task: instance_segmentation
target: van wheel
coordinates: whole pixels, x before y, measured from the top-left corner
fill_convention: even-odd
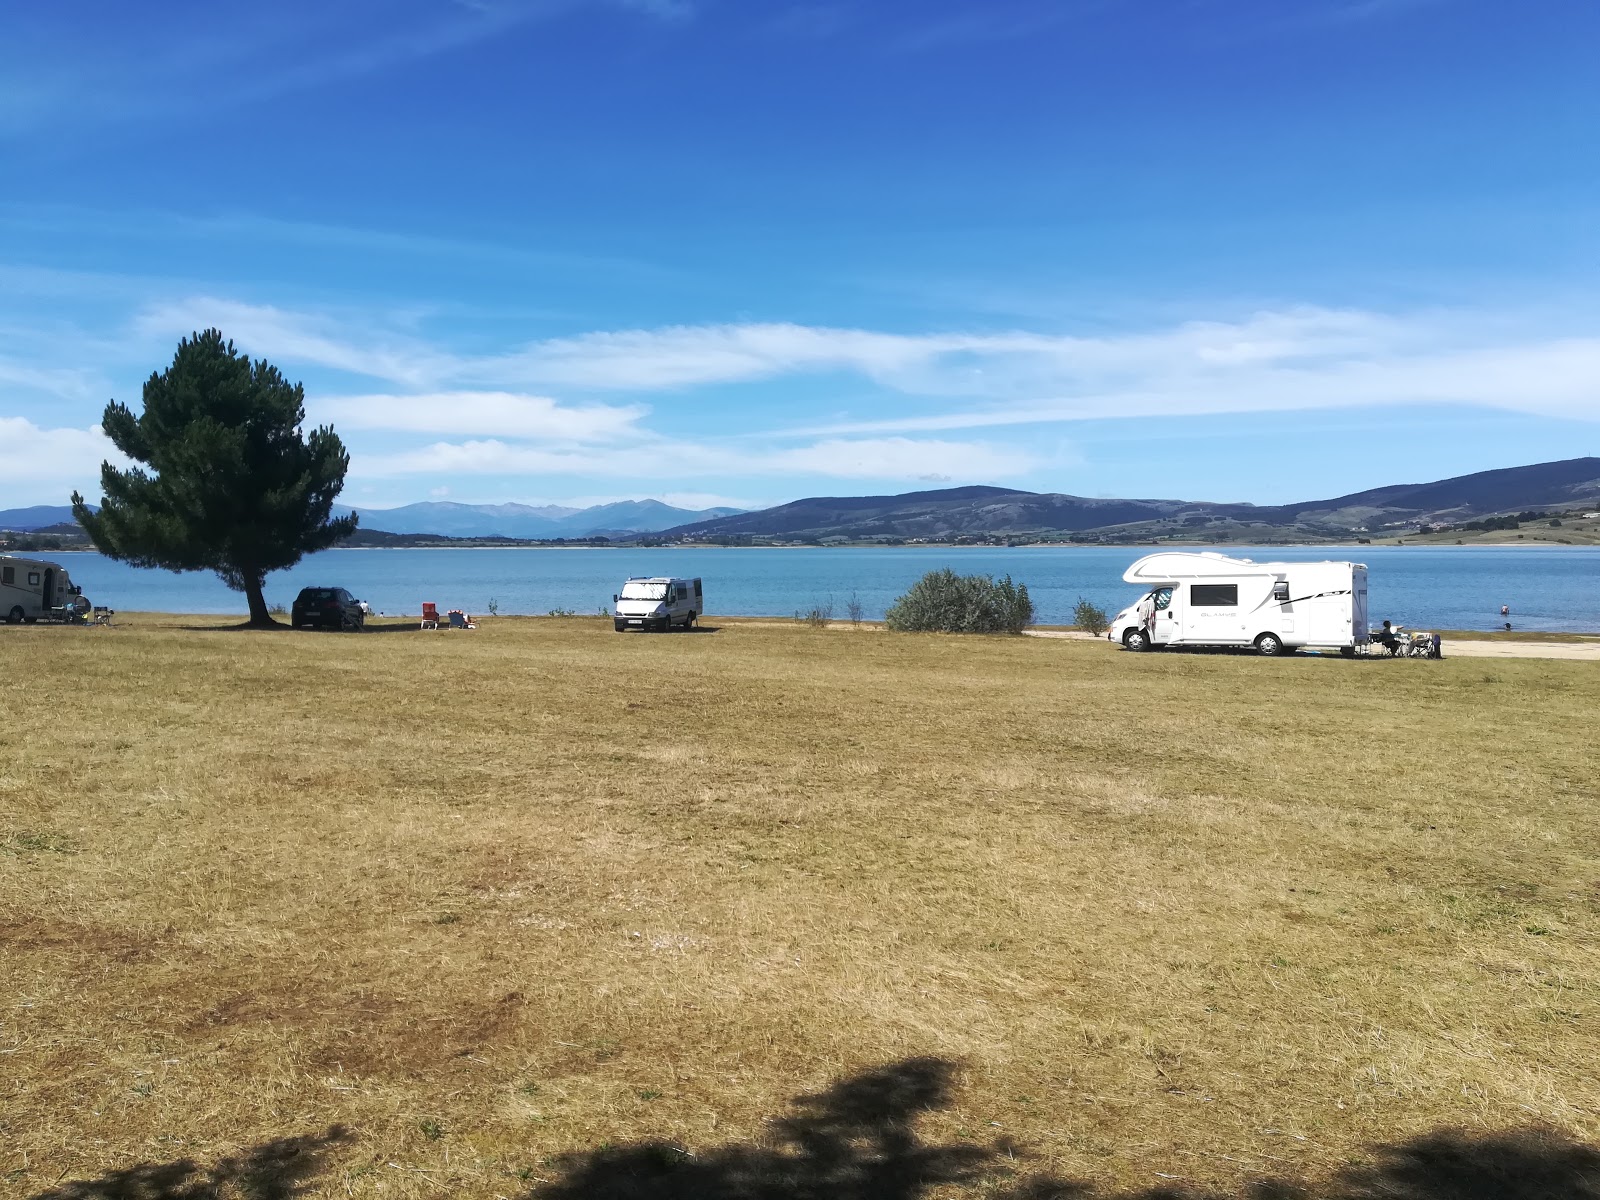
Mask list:
[[[16,606],[10,612],[8,616],[8,623],[15,625],[20,625],[24,623],[26,614],[21,606]]]
[[[1128,629],[1123,638],[1123,644],[1126,649],[1133,652],[1144,652],[1150,648],[1150,640],[1147,632],[1140,628]]]
[[[1286,649],[1285,645],[1279,636],[1269,632],[1259,636],[1254,643],[1256,651],[1263,657],[1274,657],[1283,655]]]

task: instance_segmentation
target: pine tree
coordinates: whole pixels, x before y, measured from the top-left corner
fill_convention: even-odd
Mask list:
[[[107,462],[101,468],[103,498],[96,514],[76,491],[72,497],[74,516],[101,552],[132,565],[182,571],[211,570],[248,600],[251,626],[274,626],[263,595],[264,577],[348,536],[357,525],[354,515],[331,519],[331,506],[342,488],[350,457],[332,427],[320,427],[303,436],[304,391],[264,360],[253,362],[214,328],[181,341],[171,366],[144,384],[142,415],[135,417],[127,406],[112,400],[105,409],[102,427],[115,446],[138,464],[124,471]]]

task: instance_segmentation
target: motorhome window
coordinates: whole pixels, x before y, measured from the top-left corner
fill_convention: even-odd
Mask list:
[[[39,586],[41,580],[40,573],[36,572],[29,572],[28,577],[28,584],[31,586]]]
[[[621,598],[627,600],[652,600],[659,601],[665,598],[668,585],[658,582],[630,581],[623,586]]]
[[[1213,585],[1194,584],[1190,588],[1190,607],[1236,607],[1238,603],[1238,588],[1237,584]]]
[[[1272,594],[1272,599],[1277,602],[1288,602],[1290,599],[1290,590],[1287,581],[1280,580],[1275,583]]]
[[[1173,588],[1168,587],[1159,589],[1152,593],[1155,610],[1159,611],[1167,609],[1171,604],[1173,593]]]
[[[14,585],[15,581],[15,568],[7,565],[0,573],[0,583],[7,585]]]

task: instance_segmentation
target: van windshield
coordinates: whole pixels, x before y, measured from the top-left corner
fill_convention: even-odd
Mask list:
[[[667,584],[659,582],[650,582],[630,581],[624,585],[620,594],[622,599],[629,600],[661,600],[665,599]]]

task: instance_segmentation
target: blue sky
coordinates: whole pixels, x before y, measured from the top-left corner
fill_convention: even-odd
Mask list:
[[[1600,451],[1600,7],[1587,0],[1053,0],[818,2],[738,0],[354,0],[256,5],[89,3],[10,7],[0,55],[0,508],[91,494],[108,445],[95,425],[108,398],[130,402],[188,332],[213,325],[306,384],[310,419],[333,422],[353,452],[345,500],[374,507],[423,499],[581,503],[652,496],[691,506],[986,483],[1079,493],[1279,502]]]

